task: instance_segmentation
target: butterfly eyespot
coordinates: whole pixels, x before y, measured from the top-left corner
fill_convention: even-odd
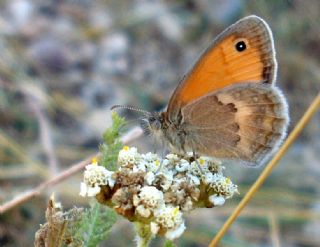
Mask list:
[[[238,52],[242,52],[242,51],[246,50],[247,46],[245,42],[246,41],[241,40],[237,42],[235,46],[235,47]]]

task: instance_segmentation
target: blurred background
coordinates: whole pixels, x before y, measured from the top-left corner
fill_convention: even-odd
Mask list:
[[[274,34],[279,68],[277,84],[283,90],[289,101],[292,128],[320,89],[320,1],[286,0],[281,1],[209,0],[190,1],[140,0],[0,0],[0,204],[39,184],[98,150],[102,132],[111,124],[110,107],[115,104],[127,104],[151,111],[165,107],[172,92],[181,78],[217,34],[238,19],[251,14],[259,15],[269,23]],[[221,246],[320,246],[320,116],[318,112],[268,179],[221,242]],[[78,196],[80,184],[82,177],[80,173],[43,194],[0,216],[0,246],[32,246],[35,232],[45,220],[44,215],[49,195],[54,191],[66,210],[74,206],[87,206],[87,200]],[[239,187],[240,195],[236,196],[220,208],[196,210],[186,220],[187,229],[182,238],[176,241],[178,246],[207,246],[210,241],[262,170],[262,167],[255,169],[227,165],[226,173]],[[135,246],[133,226],[121,218],[114,227],[109,239],[103,246]],[[142,151],[152,151],[148,146],[150,140],[145,136],[132,143]],[[161,246],[163,239],[155,239],[151,246]]]

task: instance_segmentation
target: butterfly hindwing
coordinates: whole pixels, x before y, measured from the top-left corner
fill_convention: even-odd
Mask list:
[[[220,158],[224,158],[239,159],[251,165],[255,165],[261,163],[263,159],[273,152],[281,142],[285,135],[288,122],[288,112],[286,102],[282,94],[277,88],[261,84],[241,83],[236,85],[230,86],[202,97],[196,100],[182,108],[182,116],[184,120],[183,124],[188,137],[185,144],[192,148],[196,146],[199,153]]]

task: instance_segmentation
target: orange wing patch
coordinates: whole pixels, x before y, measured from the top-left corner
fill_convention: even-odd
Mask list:
[[[200,58],[191,71],[179,85],[176,89],[171,99],[167,110],[171,119],[174,119],[181,108],[196,99],[217,90],[233,84],[242,83],[261,83],[272,84],[274,81],[277,67],[273,42],[272,34],[267,24],[261,18],[254,16],[250,16],[239,21],[232,25],[218,36],[218,37]]]
[[[221,44],[205,54],[196,66],[191,72],[184,82],[186,86],[179,92],[181,101],[186,103],[198,98],[208,93],[227,86],[234,83],[249,82],[260,82],[264,80],[264,66],[259,49],[245,40],[247,46],[246,50],[240,52],[236,50],[235,46],[237,41],[237,37],[231,36],[223,41]]]

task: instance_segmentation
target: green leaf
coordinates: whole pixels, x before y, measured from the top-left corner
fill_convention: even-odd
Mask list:
[[[164,244],[164,247],[176,247],[176,246],[172,241],[167,239]]]
[[[103,137],[104,143],[108,144],[106,145],[110,145],[114,144],[114,142],[118,140],[120,136],[120,129],[124,126],[125,122],[125,119],[119,116],[116,112],[112,112],[112,117],[113,125],[104,132]]]
[[[113,125],[104,132],[103,137],[103,144],[100,145],[100,151],[102,154],[101,162],[103,166],[107,168],[108,170],[115,171],[117,168],[117,164],[116,166],[119,151],[120,151],[123,145],[120,140],[121,129],[125,124],[125,119],[121,117],[116,113],[112,111],[112,115]]]
[[[77,223],[78,229],[75,235],[75,238],[80,240],[82,244],[81,246],[90,247],[94,247],[98,245],[101,241],[105,240],[110,232],[111,228],[116,221],[117,217],[115,212],[113,210],[102,207],[96,202],[90,209],[86,209],[81,220]]]

